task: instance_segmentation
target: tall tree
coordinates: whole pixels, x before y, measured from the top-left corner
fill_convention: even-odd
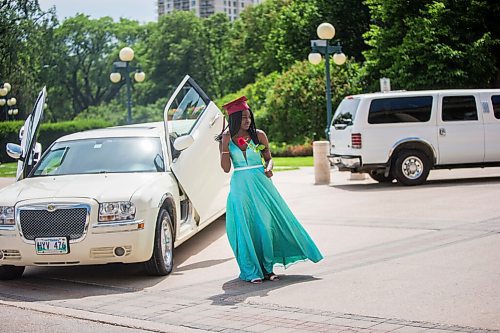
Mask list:
[[[284,2],[285,5],[280,8],[279,14],[277,19],[271,27],[270,33],[267,37],[265,43],[267,54],[275,53],[273,56],[276,60],[280,70],[287,69],[297,61],[301,61],[305,59],[310,51],[310,40],[315,39],[317,24],[321,19],[318,8],[315,2],[301,1],[294,0]]]
[[[497,19],[500,15],[500,3],[484,0],[445,0],[437,1],[367,0],[374,22],[366,36],[368,44],[373,48],[366,52],[366,68],[372,89],[376,89],[379,77],[385,76],[391,78],[393,87],[403,89],[454,88],[469,87],[486,87],[499,86],[500,50],[500,37]]]
[[[202,21],[203,34],[205,37],[205,48],[204,57],[205,75],[207,82],[207,93],[213,98],[218,98],[229,92],[228,88],[227,81],[229,71],[227,59],[229,45],[229,33],[231,25],[227,15],[222,13],[218,13],[209,17]]]
[[[57,22],[53,11],[44,12],[40,8],[37,0],[2,0],[0,6],[0,80],[11,83],[12,87],[12,92],[18,101],[17,106],[20,111],[19,117],[23,118],[30,111],[38,92],[42,87],[43,83],[38,75],[50,51],[53,35],[52,30]],[[4,119],[2,114],[0,119]]]
[[[363,60],[362,52],[368,48],[363,38],[363,34],[369,30],[370,24],[370,15],[368,7],[365,3],[365,0],[316,0],[316,4],[319,10],[320,21],[328,22],[334,25],[336,29],[336,34],[335,38],[341,42],[345,53],[349,56],[355,58],[358,62]]]
[[[104,102],[108,102],[116,96],[121,85],[113,85],[109,80],[109,74],[112,70],[112,62],[118,60],[119,49],[125,45],[134,47],[133,43],[141,36],[140,28],[137,22],[123,19],[116,23],[109,16],[98,19],[92,19],[85,15],[80,14],[74,17],[66,19],[55,31],[58,44],[54,51],[51,63],[47,65],[47,69],[49,80],[53,85],[48,93],[51,107],[57,108],[49,113],[54,120],[71,119],[90,106],[95,106]]]
[[[187,74],[191,75],[201,86],[207,86],[207,80],[205,76],[205,71],[203,58],[206,52],[205,43],[205,37],[202,33],[202,26],[201,19],[197,18],[192,12],[182,11],[175,11],[168,15],[165,15],[160,18],[156,29],[152,30],[145,44],[146,49],[145,53],[148,63],[147,71],[149,78],[154,84],[150,86],[147,98],[147,103],[152,103],[159,98],[170,95],[183,77]]]

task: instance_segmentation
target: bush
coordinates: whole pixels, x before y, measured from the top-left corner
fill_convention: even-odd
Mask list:
[[[283,73],[274,72],[266,76],[260,76],[255,83],[248,85],[236,93],[225,96],[216,102],[219,106],[243,95],[247,96],[251,108],[254,114],[257,127],[265,131],[270,141],[275,142],[285,142],[293,145],[280,144],[275,146],[275,155],[280,156],[303,156],[310,155],[308,147],[313,140],[325,139],[326,117],[326,105],[325,68],[324,63],[317,66],[310,64],[306,61],[297,62],[289,69]],[[361,92],[360,83],[361,72],[358,64],[351,60],[342,66],[331,65],[332,91],[332,113],[345,96]]]
[[[273,156],[280,157],[286,157],[309,156],[313,156],[313,150],[312,143],[308,142],[304,144],[294,145],[289,145],[285,143],[276,143],[270,142],[270,149]]]
[[[325,68],[324,64],[316,66],[304,61],[297,63],[277,79],[267,95],[266,104],[267,112],[265,122],[268,128],[270,140],[299,144],[325,138],[326,119],[325,76]],[[332,112],[335,112],[336,107],[345,96],[360,92],[359,75],[359,66],[355,63],[349,61],[343,66],[337,66],[332,63],[331,68]]]
[[[43,150],[50,146],[58,138],[65,135],[87,130],[98,128],[108,127],[110,123],[100,120],[80,120],[76,121],[71,121],[55,123],[42,123],[39,130],[38,141],[42,146]],[[19,144],[19,131],[25,121],[8,121],[6,122],[0,122],[0,163],[11,162],[15,161],[7,155],[5,147],[8,142]]]

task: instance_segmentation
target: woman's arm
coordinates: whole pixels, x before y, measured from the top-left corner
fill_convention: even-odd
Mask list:
[[[264,131],[258,130],[257,133],[260,143],[261,144],[265,146],[265,149],[261,151],[261,153],[264,159],[265,163],[265,173],[268,178],[272,177],[273,175],[272,168],[273,170],[273,163],[269,146],[269,141]]]
[[[229,133],[227,133],[227,132],[223,134],[221,144],[219,145],[221,161],[221,166],[225,173],[229,173],[231,168],[231,163],[229,151],[229,140],[231,139]]]

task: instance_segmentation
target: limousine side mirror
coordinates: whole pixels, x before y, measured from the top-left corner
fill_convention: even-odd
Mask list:
[[[12,158],[18,160],[21,158],[22,154],[22,150],[21,146],[13,143],[7,143],[6,148],[7,154]],[[35,164],[39,161],[40,157],[41,157],[42,147],[40,143],[35,144],[33,160]]]
[[[7,154],[12,158],[16,160],[17,160],[21,157],[22,151],[21,146],[13,143],[7,143],[6,148]]]
[[[187,148],[193,144],[194,140],[194,139],[190,134],[179,137],[175,140],[173,145],[176,150],[181,151]]]

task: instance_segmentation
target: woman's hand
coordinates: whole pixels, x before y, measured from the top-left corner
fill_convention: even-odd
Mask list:
[[[271,158],[270,160],[266,161],[265,169],[265,173],[268,178],[271,178],[273,175],[273,170],[272,172],[273,166],[273,162]]]

